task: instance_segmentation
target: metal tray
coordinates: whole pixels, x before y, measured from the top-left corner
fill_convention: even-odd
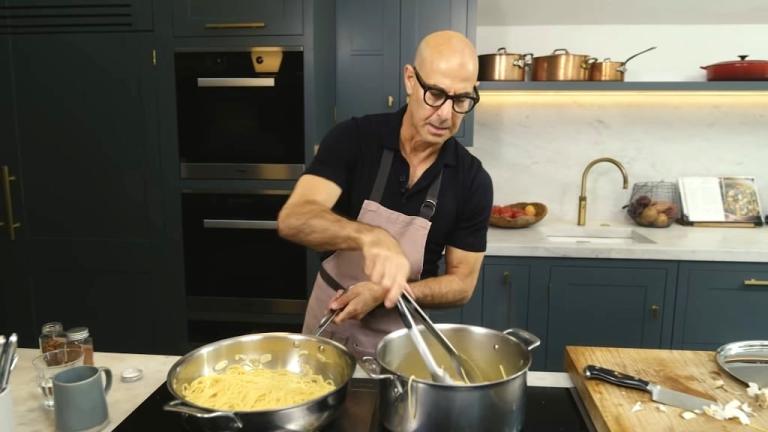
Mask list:
[[[768,341],[752,340],[754,341],[741,341],[729,343],[718,348],[715,355],[718,365],[733,376],[746,383],[753,382],[762,388],[768,386]]]

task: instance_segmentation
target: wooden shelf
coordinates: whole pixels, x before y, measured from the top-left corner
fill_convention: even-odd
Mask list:
[[[516,81],[481,81],[479,87],[480,91],[598,91],[675,91],[738,92],[745,91],[768,92],[768,81],[732,81],[704,82],[626,82],[594,81],[528,81],[524,82]]]

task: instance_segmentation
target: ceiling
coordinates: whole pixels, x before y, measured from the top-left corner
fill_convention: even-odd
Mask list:
[[[585,25],[618,24],[654,25],[681,24],[768,24],[768,0],[606,0],[478,0],[478,26],[560,25]]]

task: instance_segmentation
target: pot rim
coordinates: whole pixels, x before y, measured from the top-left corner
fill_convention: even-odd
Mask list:
[[[525,366],[515,373],[499,380],[480,382],[482,383],[457,384],[443,383],[422,379],[414,376],[413,381],[425,385],[441,387],[448,387],[454,389],[474,389],[499,385],[517,378],[522,375],[526,374],[532,363],[532,359],[531,350],[539,344],[529,347],[511,335],[507,333],[484,327],[465,324],[447,323],[435,323],[435,328],[468,328],[474,331],[477,331],[494,334],[507,338],[518,344],[528,353],[528,357]],[[378,344],[376,350],[376,361],[381,367],[385,369],[396,377],[404,380],[407,382],[410,378],[384,365],[379,359],[379,355],[386,340],[397,338],[408,332],[408,328],[402,328],[389,333]]]
[[[286,332],[267,332],[242,335],[215,341],[197,348],[178,359],[170,368],[166,376],[166,386],[173,397],[187,405],[213,413],[254,414],[262,414],[277,413],[310,405],[342,390],[353,377],[356,361],[346,347],[335,341],[319,336]],[[277,409],[273,408],[269,409],[242,411],[233,411],[221,410],[197,404],[190,401],[182,395],[176,392],[172,384],[175,373],[183,364],[200,352],[240,341],[253,339],[257,340],[272,336],[300,340],[313,340],[331,345],[339,349],[345,354],[352,364],[352,371],[344,382],[338,385],[330,392],[312,399],[296,404]]]

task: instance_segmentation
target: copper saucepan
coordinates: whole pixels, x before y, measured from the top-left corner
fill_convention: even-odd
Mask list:
[[[531,77],[533,81],[587,81],[590,68],[590,64],[597,60],[596,58],[580,54],[572,54],[566,49],[555,49],[551,55],[533,57],[533,68]]]
[[[624,62],[612,61],[608,57],[602,61],[593,62],[590,66],[589,75],[589,81],[624,81],[624,75],[626,71],[626,64],[632,59],[649,51],[656,49],[656,47],[651,47],[629,57]]]
[[[496,53],[492,54],[478,55],[479,65],[478,81],[524,81],[526,68],[530,65],[531,59],[533,55],[529,53],[524,54],[508,53],[505,47],[498,49]]]

